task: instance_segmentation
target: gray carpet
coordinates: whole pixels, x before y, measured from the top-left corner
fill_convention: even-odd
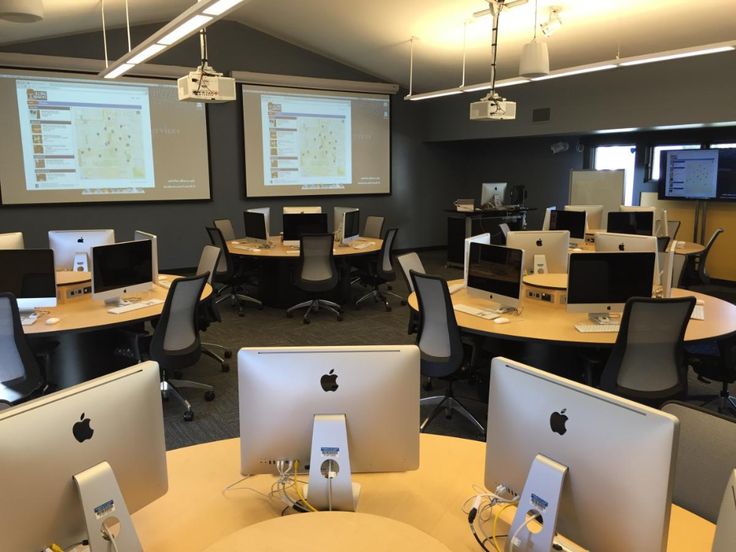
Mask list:
[[[392,312],[386,312],[382,304],[367,302],[359,311],[347,305],[343,322],[337,322],[332,314],[325,312],[314,313],[310,325],[303,325],[299,316],[289,319],[283,311],[266,307],[261,311],[248,307],[243,318],[225,302],[220,305],[223,323],[211,325],[203,335],[203,341],[219,343],[233,350],[230,373],[222,373],[214,360],[203,356],[197,364],[185,372],[185,378],[211,384],[215,387],[216,399],[206,403],[202,392],[193,390],[182,390],[194,407],[195,419],[191,422],[184,422],[182,418],[183,409],[177,401],[169,400],[164,406],[167,448],[172,449],[204,442],[239,436],[236,351],[241,347],[344,345],[381,345],[414,343],[416,337],[406,334],[410,308],[400,305],[399,300],[391,299],[393,307]],[[552,349],[531,347],[523,350],[517,346],[505,344],[504,355],[566,376],[577,377],[577,371],[559,368],[574,364],[574,351],[561,347]],[[477,439],[478,434],[467,420],[456,414],[449,420],[441,415],[429,425],[428,432]],[[479,398],[478,388],[483,389],[484,383],[472,384],[460,381],[456,386],[456,395],[484,425],[487,417],[487,404]],[[462,277],[462,270],[445,267],[446,252],[432,251],[420,255],[427,271],[450,279]],[[693,377],[690,382],[691,394],[717,394],[718,384],[705,385]],[[394,284],[394,291],[403,296],[408,292],[400,276]],[[443,382],[434,383],[432,394],[442,394]],[[497,350],[497,343],[486,343],[484,348]],[[429,392],[423,390],[421,395],[428,396]]]

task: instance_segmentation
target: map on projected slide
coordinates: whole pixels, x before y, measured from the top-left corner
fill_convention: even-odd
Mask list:
[[[342,177],[346,176],[345,141],[345,119],[323,118],[305,118],[299,122],[298,128],[300,163],[300,174],[305,177]]]

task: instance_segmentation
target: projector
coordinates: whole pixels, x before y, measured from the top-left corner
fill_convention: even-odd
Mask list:
[[[516,102],[504,100],[503,98],[494,100],[483,100],[470,103],[470,120],[514,120],[516,113]]]
[[[191,72],[186,76],[182,77],[177,80],[178,86],[178,99],[181,101],[187,101],[217,103],[232,101],[236,100],[236,94],[235,79],[222,76],[222,73],[217,73],[206,64],[204,68],[199,68]]]

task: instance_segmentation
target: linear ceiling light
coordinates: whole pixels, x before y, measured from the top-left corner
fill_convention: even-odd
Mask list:
[[[606,70],[616,68],[617,64],[601,64],[603,65],[598,65],[586,67],[559,70],[548,75],[532,78],[531,81],[540,81],[563,77],[571,76],[588,73]]]
[[[200,0],[134,48],[101,71],[98,76],[110,79],[115,78],[125,73],[138,64],[158,55],[164,51],[218,20],[248,0]]]
[[[632,60],[620,63],[621,66],[631,66],[643,64],[697,56],[723,52],[727,51],[734,50],[734,46],[728,46],[716,47],[691,51],[693,50],[661,55],[653,57],[644,57],[640,59],[632,59]]]

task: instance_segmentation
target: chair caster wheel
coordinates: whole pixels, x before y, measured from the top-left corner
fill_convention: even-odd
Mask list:
[[[232,357],[232,352],[229,350],[225,350],[224,353],[224,358],[228,359]]]
[[[181,379],[183,375],[182,371],[176,370],[173,372],[174,378],[175,379]]]
[[[342,315],[338,315],[337,317],[337,321],[343,321],[343,317]]]
[[[213,391],[206,391],[204,395],[205,400],[208,402],[209,402],[215,399],[215,392]]]
[[[286,313],[287,318],[293,318],[293,313],[289,312]]]
[[[189,422],[193,420],[194,419],[194,415],[193,411],[189,410],[184,413],[184,420],[185,422]]]
[[[310,324],[311,321],[308,319],[303,319],[303,324]]]
[[[230,371],[230,366],[228,362],[223,362],[221,368],[221,372],[225,373]]]
[[[407,305],[407,301],[403,300],[402,299],[400,303],[402,306],[406,306]]]
[[[242,318],[243,316],[244,318],[245,313],[242,311],[241,310],[238,314],[238,316]]]
[[[392,310],[391,306],[386,306],[386,312],[391,312]]]

